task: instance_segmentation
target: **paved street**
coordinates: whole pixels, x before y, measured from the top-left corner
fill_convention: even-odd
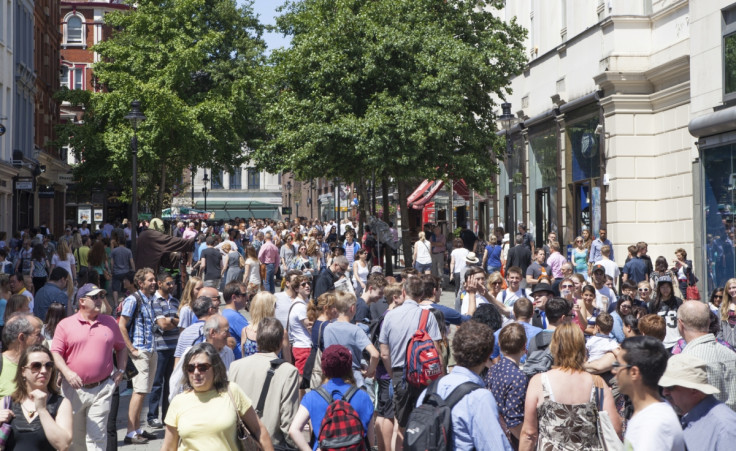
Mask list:
[[[118,432],[118,446],[127,450],[136,451],[159,451],[163,443],[164,429],[151,431],[160,436],[160,439],[150,441],[145,445],[123,445],[123,441],[126,431],[128,404],[130,400],[130,395],[126,396],[121,396],[117,422]],[[450,285],[448,290],[443,292],[441,299],[441,304],[449,306],[454,306],[454,288]],[[144,407],[142,414],[144,424],[147,413],[147,407]]]

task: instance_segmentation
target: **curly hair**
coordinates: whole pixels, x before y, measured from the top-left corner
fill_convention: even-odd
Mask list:
[[[476,321],[469,321],[464,323],[456,330],[452,343],[452,351],[457,365],[467,368],[473,368],[488,360],[493,350],[494,342],[493,330],[483,323]]]

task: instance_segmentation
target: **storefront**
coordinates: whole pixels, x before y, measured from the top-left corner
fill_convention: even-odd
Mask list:
[[[559,169],[556,124],[552,121],[547,121],[541,125],[529,128],[529,169],[530,219],[534,227],[532,231],[536,240],[536,245],[541,246],[545,243],[550,232],[558,233],[558,195]]]

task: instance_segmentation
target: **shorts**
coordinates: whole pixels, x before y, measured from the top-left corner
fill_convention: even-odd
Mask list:
[[[300,375],[304,375],[303,374],[304,367],[309,356],[312,348],[292,348],[292,353],[294,360],[294,365],[298,370]]]
[[[122,290],[123,281],[126,275],[127,274],[113,274],[112,279],[111,286],[111,290],[114,292],[121,292]]]
[[[382,418],[393,419],[395,410],[393,400],[391,396],[391,380],[382,379],[378,379],[378,387],[376,413],[377,416]]]
[[[158,355],[156,352],[146,351],[139,351],[138,357],[134,357],[131,353],[129,355],[139,373],[132,379],[133,390],[135,393],[144,394],[150,393],[153,385],[157,364],[157,359]]]
[[[392,383],[394,390],[393,402],[395,411],[395,417],[400,427],[405,428],[408,422],[411,413],[415,407],[420,394],[425,389],[421,387],[416,387],[408,384],[404,378],[403,368],[393,369],[392,376]]]
[[[426,264],[422,264],[417,262],[414,266],[416,270],[420,272],[421,273],[432,270],[431,269],[431,263]]]

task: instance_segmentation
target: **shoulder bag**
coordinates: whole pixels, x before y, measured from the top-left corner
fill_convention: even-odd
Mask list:
[[[263,448],[259,442],[249,430],[243,421],[238,410],[233,398],[228,388],[228,396],[235,410],[237,421],[236,441],[238,446],[238,451],[263,451]]]
[[[604,390],[605,382],[598,376],[594,376],[596,408],[596,426],[601,445],[605,451],[623,451],[623,444],[615,430],[608,414],[603,408],[604,400]]]

